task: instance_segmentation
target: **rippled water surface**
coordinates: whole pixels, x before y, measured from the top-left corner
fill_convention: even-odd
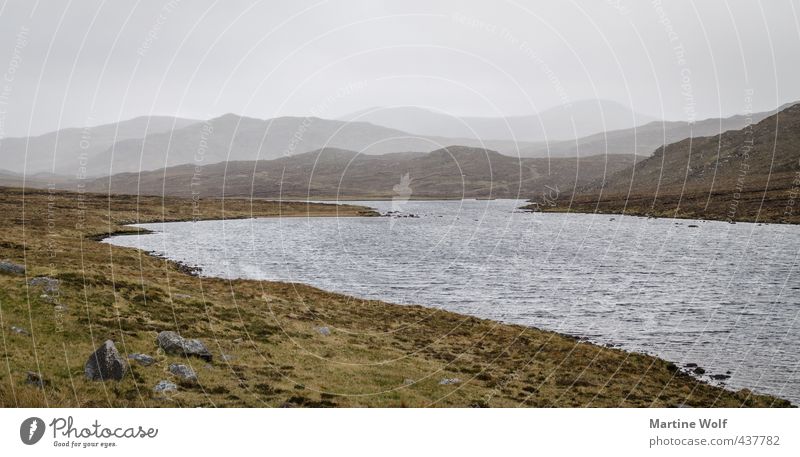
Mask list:
[[[598,215],[522,213],[514,210],[524,202],[505,200],[488,201],[362,202],[382,212],[399,209],[418,218],[286,218],[141,225],[158,234],[116,237],[108,242],[154,252],[202,269],[206,276],[294,281],[311,284],[327,290],[398,303],[413,303],[496,320],[528,325],[586,337],[593,341],[649,353],[680,363],[698,363],[709,375],[731,373],[728,386],[771,393],[800,403],[798,367],[800,360],[800,276],[798,269],[800,226],[743,224]]]

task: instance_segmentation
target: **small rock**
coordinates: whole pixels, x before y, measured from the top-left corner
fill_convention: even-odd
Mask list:
[[[698,364],[694,363],[687,363],[683,366],[686,368],[694,368],[698,367]]]
[[[177,385],[171,382],[164,380],[162,380],[157,383],[153,389],[154,392],[159,393],[174,392],[178,389]]]
[[[723,380],[729,379],[731,377],[730,375],[722,374],[715,374],[710,376],[711,379],[720,381]]]
[[[28,371],[26,377],[26,384],[34,386],[40,388],[44,388],[47,382],[43,380],[41,376],[37,372]]]
[[[121,357],[112,340],[107,340],[90,356],[85,365],[85,375],[87,379],[103,381],[108,380],[121,380],[127,372],[128,368],[127,362]]]
[[[447,385],[458,384],[462,382],[459,378],[445,378],[441,380],[440,379],[439,385]]]
[[[14,326],[11,326],[11,331],[18,334],[23,335],[29,335],[29,332],[26,330],[22,328]]]
[[[737,396],[741,398],[741,397],[748,398],[753,395],[753,392],[750,390],[746,388],[739,390],[736,394]]]
[[[405,378],[403,383],[406,385],[411,385],[415,383],[415,380],[409,378]]]
[[[693,371],[695,374],[700,375],[705,374],[705,372],[706,372],[704,368],[697,366]]]
[[[195,373],[191,368],[186,365],[180,364],[171,364],[169,367],[170,374],[171,373],[179,378],[179,382],[184,385],[196,385],[198,381],[197,375]]]
[[[14,274],[19,275],[24,275],[26,271],[25,266],[5,260],[0,262],[0,273]]]
[[[213,357],[211,353],[202,342],[196,339],[186,339],[174,332],[170,331],[161,331],[157,338],[158,344],[167,354],[182,355],[188,357],[195,356],[207,362],[211,362]]]
[[[60,281],[57,279],[49,277],[37,277],[29,280],[29,285],[34,287],[41,286],[46,293],[51,294],[55,293],[59,291]]]
[[[128,359],[136,361],[140,365],[146,367],[151,365],[155,363],[155,359],[149,355],[138,353],[128,354]]]
[[[691,224],[686,227],[690,228],[696,228],[700,227],[697,225]]]
[[[327,327],[317,327],[316,330],[318,333],[324,336],[328,336],[331,334],[331,330]]]

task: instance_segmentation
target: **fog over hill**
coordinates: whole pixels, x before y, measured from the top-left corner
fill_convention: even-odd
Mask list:
[[[103,153],[116,142],[135,138],[139,139],[151,134],[156,134],[182,128],[198,122],[197,120],[163,116],[142,116],[120,122],[82,128],[67,128],[37,136],[4,138],[0,142],[0,155],[4,160],[3,166],[12,172],[32,174],[53,172],[73,176],[77,175],[82,161],[90,165],[96,156]]]
[[[706,218],[734,221],[763,221],[799,223],[800,215],[797,205],[797,194],[800,172],[800,104],[795,104],[753,125],[712,136],[687,139],[661,147],[651,156],[630,167],[611,174],[606,178],[584,187],[576,193],[563,196],[554,210],[569,210],[581,212],[603,212],[676,217]]]
[[[513,158],[489,150],[459,146],[452,146],[427,153],[416,152],[369,155],[347,150],[330,148],[269,161],[236,161],[199,167],[184,165],[151,172],[122,174],[96,180],[88,186],[91,191],[131,194],[186,196],[227,196],[303,198],[493,198],[525,198],[543,192],[571,192],[575,186],[583,186],[632,165],[635,156],[613,155],[576,158]]]
[[[470,117],[456,116],[444,112],[412,106],[384,107],[375,107],[349,114],[339,119],[345,120],[366,121],[374,124],[425,135],[447,137],[543,142],[573,139],[606,131],[628,128],[640,125],[656,120],[654,117],[635,112],[619,103],[606,100],[582,100],[567,105],[550,108],[538,114],[506,117]]]
[[[701,192],[765,189],[768,182],[773,186],[789,185],[798,169],[800,157],[800,104],[795,104],[752,125],[713,136],[687,139],[667,145],[656,150],[654,155],[636,164],[635,169],[624,170],[610,176],[603,184],[605,193],[626,193],[630,185],[635,193]]]
[[[32,175],[42,173],[58,174],[73,178],[82,172],[91,177],[154,170],[187,164],[206,165],[231,161],[270,160],[322,149],[346,149],[369,155],[403,152],[428,152],[455,145],[492,150],[511,157],[583,157],[602,154],[615,154],[649,156],[660,146],[688,138],[714,135],[727,130],[742,128],[749,121],[758,122],[775,112],[767,112],[705,120],[694,123],[654,121],[638,127],[607,131],[571,140],[542,142],[521,141],[492,137],[512,124],[521,133],[531,118],[454,118],[415,108],[394,108],[389,110],[368,111],[350,117],[354,119],[367,118],[374,122],[395,120],[406,127],[418,129],[422,132],[395,129],[369,122],[324,119],[313,117],[283,117],[264,120],[229,114],[205,121],[166,117],[144,117],[84,129],[70,128],[35,137],[6,139],[0,143],[0,149],[10,172],[27,174],[29,186],[39,185]],[[606,109],[619,121],[638,116],[612,104]],[[573,125],[548,111],[542,114],[556,125]],[[466,125],[479,127],[476,131],[462,131]],[[587,110],[584,117],[592,117],[591,110]],[[64,180],[52,177],[44,182]],[[442,136],[446,133],[465,136]],[[597,102],[584,102],[597,107]],[[476,136],[479,130],[485,137]]]
[[[569,157],[610,153],[643,155],[648,156],[661,146],[693,137],[704,137],[717,135],[724,132],[743,128],[749,123],[756,123],[796,103],[792,102],[781,106],[774,110],[743,115],[737,115],[725,118],[711,118],[691,123],[679,121],[654,121],[638,127],[604,132],[573,140],[538,144],[521,148],[520,155],[528,157],[550,156],[559,157]]]

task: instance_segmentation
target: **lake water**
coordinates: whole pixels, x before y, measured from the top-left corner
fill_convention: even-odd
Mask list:
[[[111,238],[108,242],[153,252],[199,268],[208,276],[300,282],[346,294],[404,304],[413,303],[505,322],[528,325],[584,337],[601,344],[615,344],[625,349],[653,354],[680,364],[696,363],[705,368],[707,375],[731,373],[727,386],[774,394],[800,404],[800,331],[800,274],[798,270],[800,226],[714,222],[596,215],[524,213],[515,210],[525,202],[509,200],[466,201],[357,202],[385,213],[394,209],[417,218],[284,218],[139,225],[159,233]]]

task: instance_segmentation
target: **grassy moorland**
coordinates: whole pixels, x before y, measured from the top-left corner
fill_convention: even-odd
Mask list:
[[[123,225],[132,222],[265,216],[354,216],[371,214],[360,207],[238,200],[202,200],[195,206],[191,200],[92,195],[0,189],[0,259],[26,265],[26,274],[0,273],[0,319],[3,349],[0,376],[0,407],[111,407],[426,406],[646,407],[651,406],[789,406],[786,401],[745,391],[733,392],[699,382],[663,359],[601,347],[547,331],[498,323],[417,306],[402,306],[347,297],[299,284],[202,278],[188,274],[180,266],[135,250],[102,244],[95,240],[109,233],[133,230]],[[84,362],[105,339],[112,339],[122,354],[143,353],[155,357],[155,364],[145,367],[132,363],[131,370],[121,381],[93,382],[84,378]],[[164,354],[156,345],[156,334],[163,330],[177,330],[185,337],[201,339],[215,355],[211,363]],[[200,383],[166,394],[155,394],[152,388],[161,380],[175,381],[166,367],[174,362],[188,363],[196,372]],[[39,275],[60,280],[57,290],[47,291],[28,282]],[[29,371],[42,376],[44,388],[25,382]]]

